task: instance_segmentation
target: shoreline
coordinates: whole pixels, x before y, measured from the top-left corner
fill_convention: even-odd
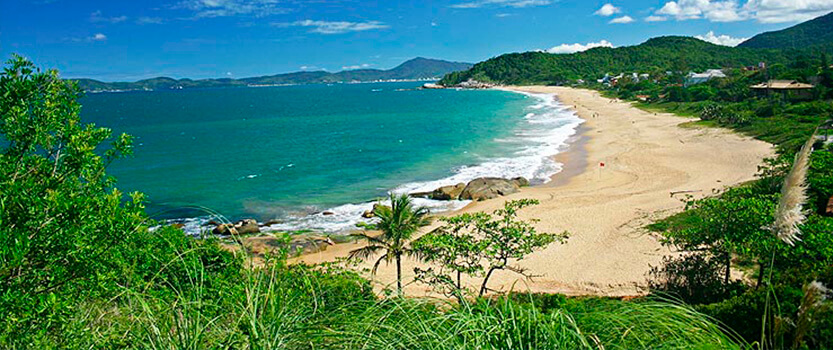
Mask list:
[[[396,193],[420,194],[430,192],[442,186],[466,183],[480,177],[499,177],[508,179],[520,176],[529,179],[533,187],[546,186],[563,181],[563,174],[577,175],[579,169],[574,168],[574,162],[565,161],[573,150],[584,121],[550,94],[531,93],[506,89],[492,89],[529,99],[529,104],[518,112],[518,124],[515,135],[508,135],[505,139],[514,142],[522,142],[513,155],[493,155],[471,165],[458,165],[459,169],[451,171],[448,175],[436,179],[406,182],[399,184],[388,191]],[[354,224],[364,221],[363,214],[371,209],[378,199],[352,202],[318,208],[308,214],[283,218],[255,218],[263,232],[311,230],[326,235],[346,236],[358,230]],[[469,205],[471,201],[455,200],[435,200],[416,195],[417,205],[429,207],[434,215],[442,216],[452,214]],[[184,224],[190,234],[196,235],[203,231],[213,229],[211,216],[180,219],[176,218],[171,221]],[[252,217],[235,217],[234,222]]]
[[[623,102],[602,97],[595,91],[560,87],[529,86],[507,88],[524,92],[553,94],[585,121],[573,144],[559,155],[565,166],[550,182],[541,186],[523,188],[521,192],[508,196],[470,204],[461,210],[443,215],[498,209],[507,200],[527,198],[540,200],[541,204],[521,211],[521,219],[540,219],[535,225],[540,232],[571,232],[566,244],[554,245],[530,255],[517,265],[540,277],[530,281],[506,271],[497,272],[490,282],[490,287],[499,290],[522,289],[527,291],[573,295],[626,296],[641,295],[646,292],[647,273],[651,267],[660,265],[663,257],[674,254],[669,248],[661,245],[657,237],[641,228],[654,220],[680,211],[684,203],[668,194],[674,191],[689,190],[697,197],[703,197],[723,188],[752,180],[762,159],[775,153],[771,145],[724,129],[685,129],[677,126],[689,120],[672,114],[646,112]],[[291,262],[316,263],[336,261],[363,244],[355,242],[336,245],[324,251],[293,258]],[[407,293],[412,296],[434,296],[426,286],[412,283],[413,267],[426,265],[406,259],[403,268]],[[381,265],[374,280],[378,287],[390,286],[395,279],[394,267]],[[476,285],[479,280],[465,280],[466,285]],[[366,261],[356,267],[360,269],[370,266]],[[603,161],[605,167],[596,166]]]

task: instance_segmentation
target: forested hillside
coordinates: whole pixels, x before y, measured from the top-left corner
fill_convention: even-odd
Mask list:
[[[668,71],[701,71],[705,69],[754,65],[762,61],[772,64],[786,63],[791,55],[782,51],[738,48],[717,45],[689,37],[668,36],[651,39],[639,45],[619,48],[596,48],[583,52],[571,54],[552,54],[544,52],[515,53],[502,55],[477,64],[469,71],[450,73],[440,83],[446,85],[452,85],[470,79],[508,84],[544,84],[559,83],[581,79],[587,80],[600,78],[608,73],[615,74],[626,72],[657,73]]]
[[[833,41],[833,12],[826,15],[782,30],[763,33],[759,34],[740,44],[739,47],[752,48],[798,49],[821,45],[830,45]]]

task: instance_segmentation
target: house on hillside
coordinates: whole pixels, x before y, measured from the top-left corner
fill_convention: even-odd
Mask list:
[[[750,86],[750,88],[760,93],[769,96],[773,93],[781,93],[784,98],[793,99],[807,99],[812,98],[812,90],[815,86],[811,84],[801,83],[795,80],[768,80],[770,81]]]
[[[698,84],[717,78],[725,78],[726,76],[722,70],[718,69],[709,69],[702,73],[698,73],[690,72],[686,79],[686,86]]]

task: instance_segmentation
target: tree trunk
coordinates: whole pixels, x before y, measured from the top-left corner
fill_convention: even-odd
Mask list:
[[[397,286],[398,294],[400,297],[404,294],[402,293],[401,272],[401,255],[397,255],[396,258],[396,264],[397,282]]]
[[[457,298],[460,305],[463,305],[464,302],[462,289],[461,286],[461,273],[458,269],[457,274],[457,276],[456,289],[454,293]]]
[[[731,267],[731,255],[728,251],[726,254],[726,262],[725,279],[724,284],[728,285],[730,281]]]
[[[487,273],[483,281],[480,289],[479,296],[481,297],[485,294],[487,287],[487,283],[491,275],[497,268],[495,267],[491,267]]]

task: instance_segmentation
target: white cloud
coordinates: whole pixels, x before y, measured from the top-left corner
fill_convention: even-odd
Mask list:
[[[104,22],[109,23],[118,23],[126,21],[129,17],[122,15],[123,16],[107,17],[102,17],[102,11],[98,10],[90,14],[90,22],[96,23],[100,23]]]
[[[585,44],[578,43],[570,44],[562,44],[551,48],[544,51],[549,53],[560,54],[565,54],[579,52],[588,50],[593,48],[600,47],[609,47],[611,48],[615,46],[607,40],[602,40],[598,42],[593,42]]]
[[[646,23],[647,22],[659,22],[666,21],[667,19],[667,17],[652,15],[645,18]]]
[[[550,5],[553,2],[549,0],[477,0],[473,1],[456,4],[449,6],[453,8],[460,8],[465,9],[486,7],[490,6],[497,7],[510,7],[519,8]]]
[[[608,3],[606,4],[605,4],[598,10],[593,14],[597,15],[607,17],[614,15],[612,14],[620,13],[621,9],[609,3]]]
[[[271,25],[278,27],[310,27],[310,32],[324,34],[338,34],[350,32],[363,31],[389,28],[389,26],[379,21],[356,22],[338,21],[326,21],[307,20],[285,23],[274,23]]]
[[[618,17],[611,20],[609,23],[614,24],[625,24],[634,22],[634,19],[631,17],[626,15],[624,16]]]
[[[803,21],[827,14],[833,10],[833,0],[750,0],[743,6],[743,10],[749,13],[760,22],[765,23],[794,22]]]
[[[363,63],[363,64],[356,65],[344,66],[341,68],[344,70],[354,70],[359,69],[368,68],[373,65],[367,63]]]
[[[710,31],[704,35],[700,35],[694,36],[698,39],[719,45],[735,47],[749,38],[735,38],[728,35],[715,35],[714,31]]]
[[[192,19],[220,17],[243,15],[247,16],[262,17],[285,13],[289,10],[278,6],[280,0],[184,0],[173,6],[176,9],[186,9],[194,12]]]
[[[136,23],[141,25],[146,24],[160,24],[164,22],[165,21],[161,18],[157,17],[139,17],[136,21]]]
[[[804,21],[833,11],[833,0],[748,0],[741,6],[738,0],[677,0],[665,3],[652,17],[666,16],[679,20],[705,19],[714,22],[730,22],[746,20],[756,20],[763,23],[790,22]]]
[[[91,41],[105,41],[107,40],[107,36],[105,34],[101,33],[97,33],[92,36],[88,38]]]
[[[498,18],[503,18],[508,17],[513,15],[509,13],[499,13],[494,16]]]

